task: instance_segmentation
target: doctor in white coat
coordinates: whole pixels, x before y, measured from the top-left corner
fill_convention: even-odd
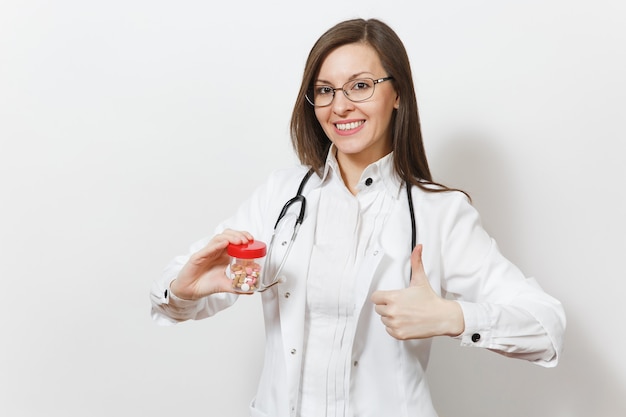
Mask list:
[[[245,244],[255,239],[269,242],[275,232],[268,271],[277,271],[289,248],[297,218],[302,208],[302,223],[280,273],[281,282],[262,292],[266,336],[265,359],[258,391],[250,406],[251,417],[374,417],[387,416],[436,417],[425,374],[433,336],[456,337],[461,345],[483,348],[548,367],[558,364],[566,319],[561,305],[501,254],[494,241],[482,228],[479,216],[464,193],[433,182],[424,151],[410,65],[401,41],[389,26],[377,20],[356,19],[339,23],[323,34],[311,50],[292,117],[292,140],[302,166],[275,171],[213,236],[194,244],[187,255],[176,257],[152,286],[152,318],[162,325],[206,318],[233,304],[239,298],[225,272],[230,259],[226,251],[228,244]],[[282,208],[299,190],[306,203],[292,203],[274,229]]]

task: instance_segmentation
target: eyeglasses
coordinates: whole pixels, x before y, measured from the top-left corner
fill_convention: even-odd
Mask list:
[[[340,88],[336,88],[326,85],[316,85],[310,88],[305,96],[306,100],[315,107],[324,107],[329,106],[332,102],[336,91],[341,90],[348,99],[353,102],[361,102],[367,100],[373,96],[376,84],[394,79],[390,76],[374,80],[371,78],[362,78],[349,81]]]

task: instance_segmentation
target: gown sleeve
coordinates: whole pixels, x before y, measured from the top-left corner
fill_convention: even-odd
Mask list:
[[[556,366],[561,352],[566,321],[564,310],[560,302],[542,289],[534,278],[527,277],[511,262],[502,255],[494,239],[489,236],[482,226],[478,212],[463,195],[456,195],[446,214],[442,229],[442,266],[444,279],[442,285],[445,292],[460,304],[465,318],[465,331],[459,337],[461,345],[486,348],[506,356],[527,360],[546,367]]]

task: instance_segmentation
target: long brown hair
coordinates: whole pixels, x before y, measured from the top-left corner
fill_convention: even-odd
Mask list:
[[[376,51],[388,76],[392,76],[394,86],[400,98],[400,105],[392,117],[392,143],[394,167],[396,173],[402,180],[426,190],[435,192],[453,190],[433,181],[427,160],[422,138],[417,102],[410,64],[404,45],[397,35],[388,25],[377,19],[354,19],[341,22],[326,31],[317,41],[312,48],[307,59],[301,85],[292,115],[290,128],[293,147],[301,163],[311,167],[319,173],[322,171],[331,143],[318,121],[313,107],[305,99],[306,92],[313,84],[325,59],[332,51],[341,46],[354,43],[366,43]]]

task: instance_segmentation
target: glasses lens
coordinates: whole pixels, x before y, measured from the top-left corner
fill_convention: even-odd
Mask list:
[[[372,97],[374,93],[375,83],[373,79],[358,79],[347,82],[342,88],[343,92],[350,101],[357,102],[364,101]],[[309,89],[305,97],[309,103],[317,107],[324,107],[330,105],[333,100],[336,91],[340,90],[327,85],[316,85]]]
[[[357,102],[366,100],[373,96],[375,83],[370,79],[358,79],[349,82],[344,85],[343,89],[346,93],[347,97],[351,100]]]
[[[315,85],[307,92],[306,97],[309,102],[315,106],[321,107],[329,105],[332,101],[334,95],[334,91],[333,87],[328,86],[324,85]]]

